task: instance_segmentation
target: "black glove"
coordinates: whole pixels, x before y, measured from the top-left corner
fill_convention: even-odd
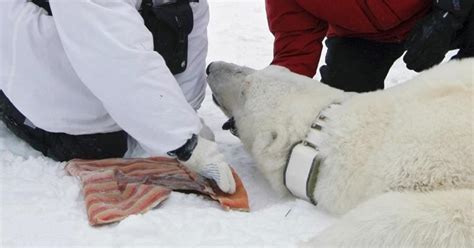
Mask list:
[[[434,8],[438,8],[438,9],[446,11],[452,14],[462,23],[467,19],[474,5],[474,0],[434,0],[433,3]]]
[[[474,0],[433,0],[433,12],[417,23],[409,35],[405,43],[405,47],[407,50],[404,60],[408,68],[418,72],[429,68],[441,62],[448,51],[454,48],[453,43],[457,31],[461,29],[473,10],[474,4]]]
[[[406,64],[408,69],[420,72],[440,63],[444,58],[446,53],[450,50],[452,41],[455,37],[456,32],[462,25],[454,15],[449,12],[435,8],[430,14],[420,21],[418,23],[413,29],[405,42],[405,47],[407,51],[403,59]]]

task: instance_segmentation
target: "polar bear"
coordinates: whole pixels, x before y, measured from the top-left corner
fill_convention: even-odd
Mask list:
[[[304,244],[314,247],[474,247],[474,213],[474,58],[442,64],[420,74],[407,82],[385,90],[359,94],[343,92],[312,79],[295,74],[282,67],[270,66],[262,70],[258,70],[222,62],[214,62],[208,66],[208,81],[215,101],[226,115],[233,118],[241,142],[254,159],[259,169],[277,192],[284,194],[290,193],[285,185],[285,169],[294,146],[306,138],[317,117],[323,113],[325,118],[319,124],[318,148],[321,159],[315,185],[308,189],[319,207],[335,215],[343,215],[341,220]]]

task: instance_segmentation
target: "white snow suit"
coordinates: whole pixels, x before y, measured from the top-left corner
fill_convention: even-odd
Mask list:
[[[50,132],[60,132],[75,135],[112,132],[120,130],[124,130],[132,137],[151,155],[162,155],[181,146],[194,134],[200,133],[201,124],[195,110],[199,108],[205,94],[205,61],[207,53],[207,26],[209,17],[207,0],[201,0],[197,3],[190,3],[194,16],[194,27],[189,36],[188,65],[184,72],[173,76],[160,55],[153,50],[153,38],[138,11],[142,0],[49,0],[53,16],[48,16],[45,10],[26,0],[1,0],[0,8],[0,88],[20,112],[26,116],[33,125]]]

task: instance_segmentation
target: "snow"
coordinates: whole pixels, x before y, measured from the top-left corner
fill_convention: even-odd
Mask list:
[[[238,139],[219,128],[227,118],[213,104],[208,89],[206,98],[199,113],[215,133],[217,141],[226,157],[238,172],[248,190],[251,206],[251,213],[224,211],[215,203],[200,196],[174,193],[159,207],[142,215],[131,216],[119,223],[97,228],[89,227],[78,181],[74,178],[67,176],[63,170],[64,164],[55,162],[43,156],[12,135],[1,122],[0,127],[0,247],[9,247],[41,246],[48,247],[91,246],[97,247],[112,246],[260,246],[272,246],[291,247],[302,241],[307,240],[337,220],[307,202],[292,198],[281,198],[273,192],[256,168],[254,162],[244,150]],[[255,0],[237,1],[210,0],[211,12],[211,22],[209,28],[209,61],[223,60],[256,68],[263,68],[272,60],[272,37],[267,29],[264,2]],[[398,60],[390,73],[387,80],[389,87],[416,75],[406,70],[402,62]]]

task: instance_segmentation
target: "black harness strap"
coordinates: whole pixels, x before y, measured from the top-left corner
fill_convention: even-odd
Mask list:
[[[49,0],[32,0],[32,4],[33,3],[44,9],[48,12],[49,15],[52,15],[51,9],[49,4]]]
[[[164,59],[167,66],[173,74],[184,72],[187,67],[188,40],[188,36],[192,31],[194,24],[193,12],[190,6],[189,2],[198,2],[198,0],[143,0],[139,11],[143,18],[146,26],[153,35],[154,45],[154,50],[160,54]]]

